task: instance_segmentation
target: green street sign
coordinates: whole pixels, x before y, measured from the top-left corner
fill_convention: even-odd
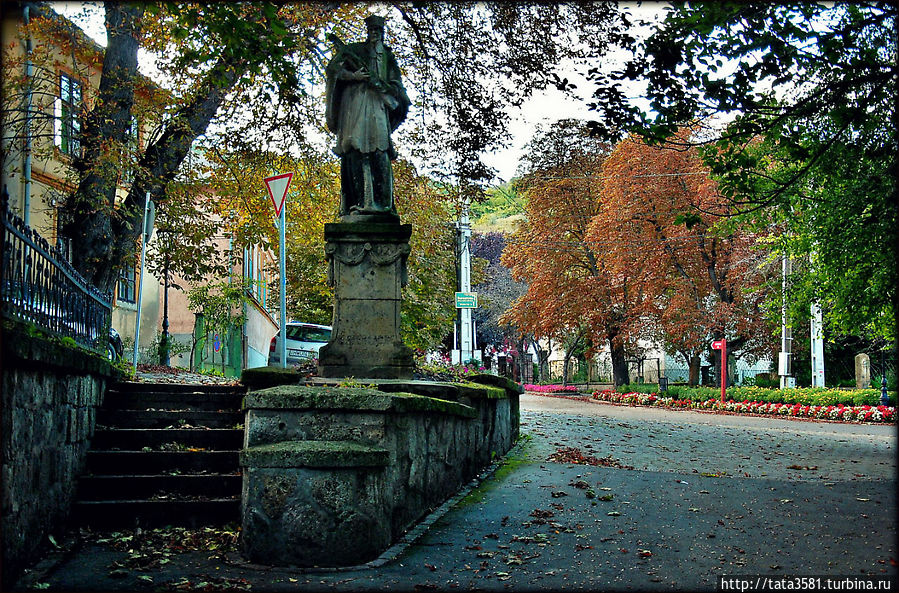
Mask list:
[[[478,308],[477,293],[469,292],[455,292],[455,304],[456,308],[466,308],[471,309]]]

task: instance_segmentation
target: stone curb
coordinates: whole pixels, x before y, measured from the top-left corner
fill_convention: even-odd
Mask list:
[[[395,560],[429,530],[431,526],[439,520],[483,482],[492,476],[507,459],[521,452],[528,439],[520,439],[504,456],[495,461],[463,487],[453,496],[421,520],[407,532],[394,544],[375,559],[359,565],[343,567],[313,567],[309,568],[272,566],[246,562],[239,558],[226,560],[228,565],[254,570],[271,572],[275,571],[296,574],[320,574],[337,573],[375,569]]]

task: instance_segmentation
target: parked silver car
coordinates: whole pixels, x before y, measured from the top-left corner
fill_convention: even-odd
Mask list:
[[[287,339],[287,365],[296,365],[313,358],[317,358],[319,349],[330,341],[332,328],[328,326],[306,323],[288,322],[286,327]],[[271,339],[268,366],[280,366],[281,340],[281,330]]]

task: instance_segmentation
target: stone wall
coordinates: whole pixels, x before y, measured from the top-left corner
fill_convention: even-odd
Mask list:
[[[86,452],[95,427],[96,409],[102,402],[107,384],[113,378],[113,369],[106,360],[55,339],[42,338],[18,325],[4,322],[2,341],[2,464],[2,546],[3,587],[6,591],[29,562],[34,560],[50,534],[60,536],[65,527],[79,474],[83,471]]]
[[[287,385],[250,392],[244,403],[247,411],[245,445],[241,459],[244,469],[242,549],[249,560],[265,564],[307,566],[348,566],[374,559],[424,515],[444,502],[495,458],[509,451],[518,435],[518,386],[494,377],[496,385],[448,384],[381,380],[368,387],[335,387],[320,381],[318,385]]]

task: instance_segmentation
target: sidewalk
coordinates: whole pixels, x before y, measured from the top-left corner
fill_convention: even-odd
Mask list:
[[[179,368],[154,365],[139,365],[135,377],[137,382],[158,383],[210,384],[235,384],[239,381],[234,378],[223,377],[192,372]]]
[[[256,591],[461,590],[715,590],[718,575],[889,575],[896,579],[896,426],[845,425],[607,405],[526,395],[522,396],[522,432],[526,436],[494,474],[429,527],[419,539],[381,566],[337,571],[307,571],[253,566],[244,562],[235,549],[178,552],[179,542],[162,544],[155,559],[132,542],[147,538],[147,533],[120,545],[131,533],[73,543],[70,551],[58,553],[19,584],[63,591],[246,590]],[[599,465],[575,464],[570,461],[590,458]]]

